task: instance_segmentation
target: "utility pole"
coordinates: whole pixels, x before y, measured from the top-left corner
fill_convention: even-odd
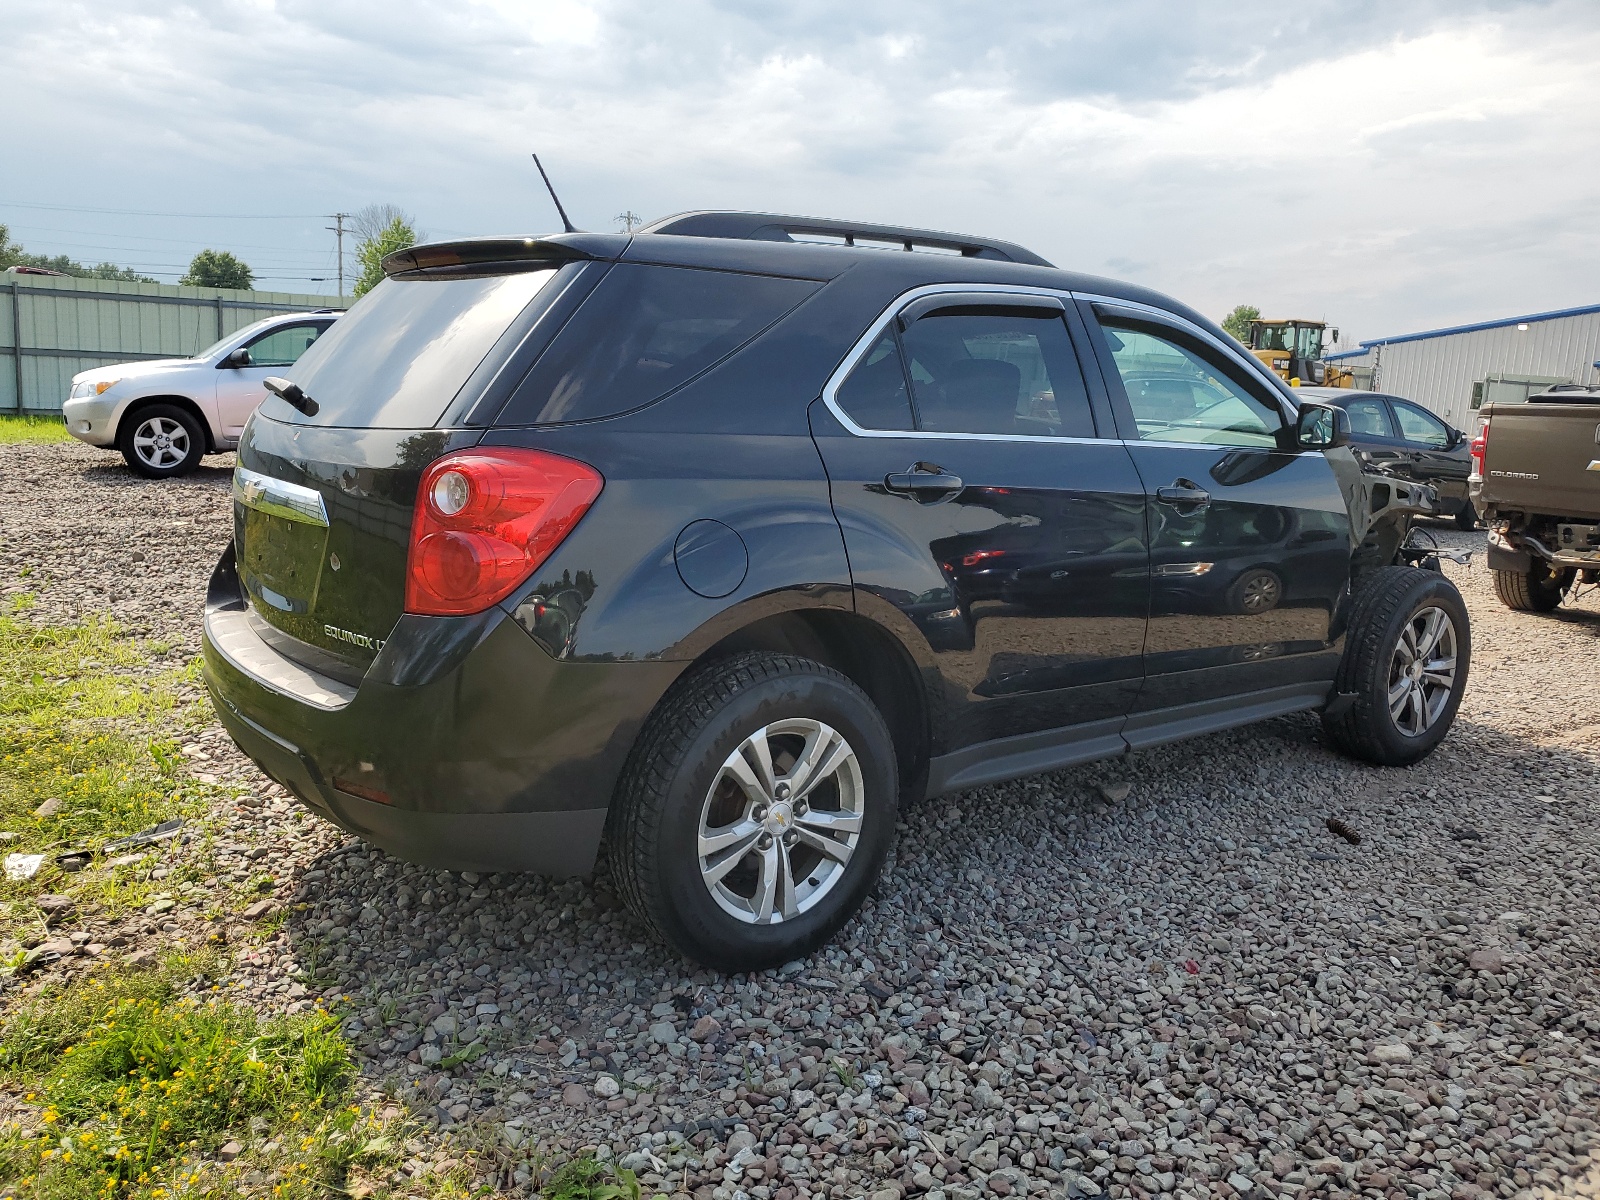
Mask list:
[[[335,226],[325,228],[336,233],[337,252],[338,294],[341,300],[344,296],[344,278],[343,237],[345,232],[343,222],[352,215],[340,212],[331,215],[336,222]]]
[[[624,231],[630,234],[636,226],[642,223],[642,218],[631,210],[627,210],[617,215],[612,219],[625,227]]]

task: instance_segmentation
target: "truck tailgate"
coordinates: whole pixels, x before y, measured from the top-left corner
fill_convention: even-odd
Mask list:
[[[1496,406],[1490,403],[1479,414],[1490,422],[1483,467],[1480,507],[1600,520],[1600,405],[1533,403]]]

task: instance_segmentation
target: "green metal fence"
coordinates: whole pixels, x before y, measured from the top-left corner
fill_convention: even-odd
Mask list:
[[[192,355],[247,324],[277,313],[348,307],[350,301],[328,296],[221,289],[7,273],[0,273],[0,412],[59,413],[74,373],[119,362]]]

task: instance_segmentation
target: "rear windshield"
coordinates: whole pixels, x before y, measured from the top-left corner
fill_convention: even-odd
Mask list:
[[[553,268],[507,274],[448,279],[385,279],[366,295],[284,373],[317,403],[317,412],[309,417],[270,394],[262,407],[274,420],[313,425],[417,429],[435,426],[463,385],[518,316],[557,273]]]
[[[624,264],[615,266],[542,355],[510,399],[496,422],[503,425],[573,422],[615,415],[649,404],[725,358],[821,286],[814,281],[652,265]]]

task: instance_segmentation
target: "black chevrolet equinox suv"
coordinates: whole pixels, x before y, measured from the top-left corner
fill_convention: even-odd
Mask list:
[[[880,872],[901,804],[1302,710],[1319,710],[1335,745],[1376,764],[1408,764],[1431,752],[1451,726],[1468,673],[1469,629],[1461,598],[1440,572],[1403,564],[1409,516],[1428,509],[1427,488],[1364,472],[1347,448],[1344,412],[1303,402],[1209,320],[1149,289],[1059,270],[1019,245],[927,231],[747,213],[703,212],[669,218],[628,236],[578,233],[423,245],[388,256],[384,279],[281,377],[242,435],[233,483],[235,534],[211,581],[205,615],[205,678],[222,721],[242,749],[310,809],[401,858],[448,869],[588,874],[603,842],[619,891],[646,922],[690,957],[730,971],[786,962],[819,946],[855,912]]]

